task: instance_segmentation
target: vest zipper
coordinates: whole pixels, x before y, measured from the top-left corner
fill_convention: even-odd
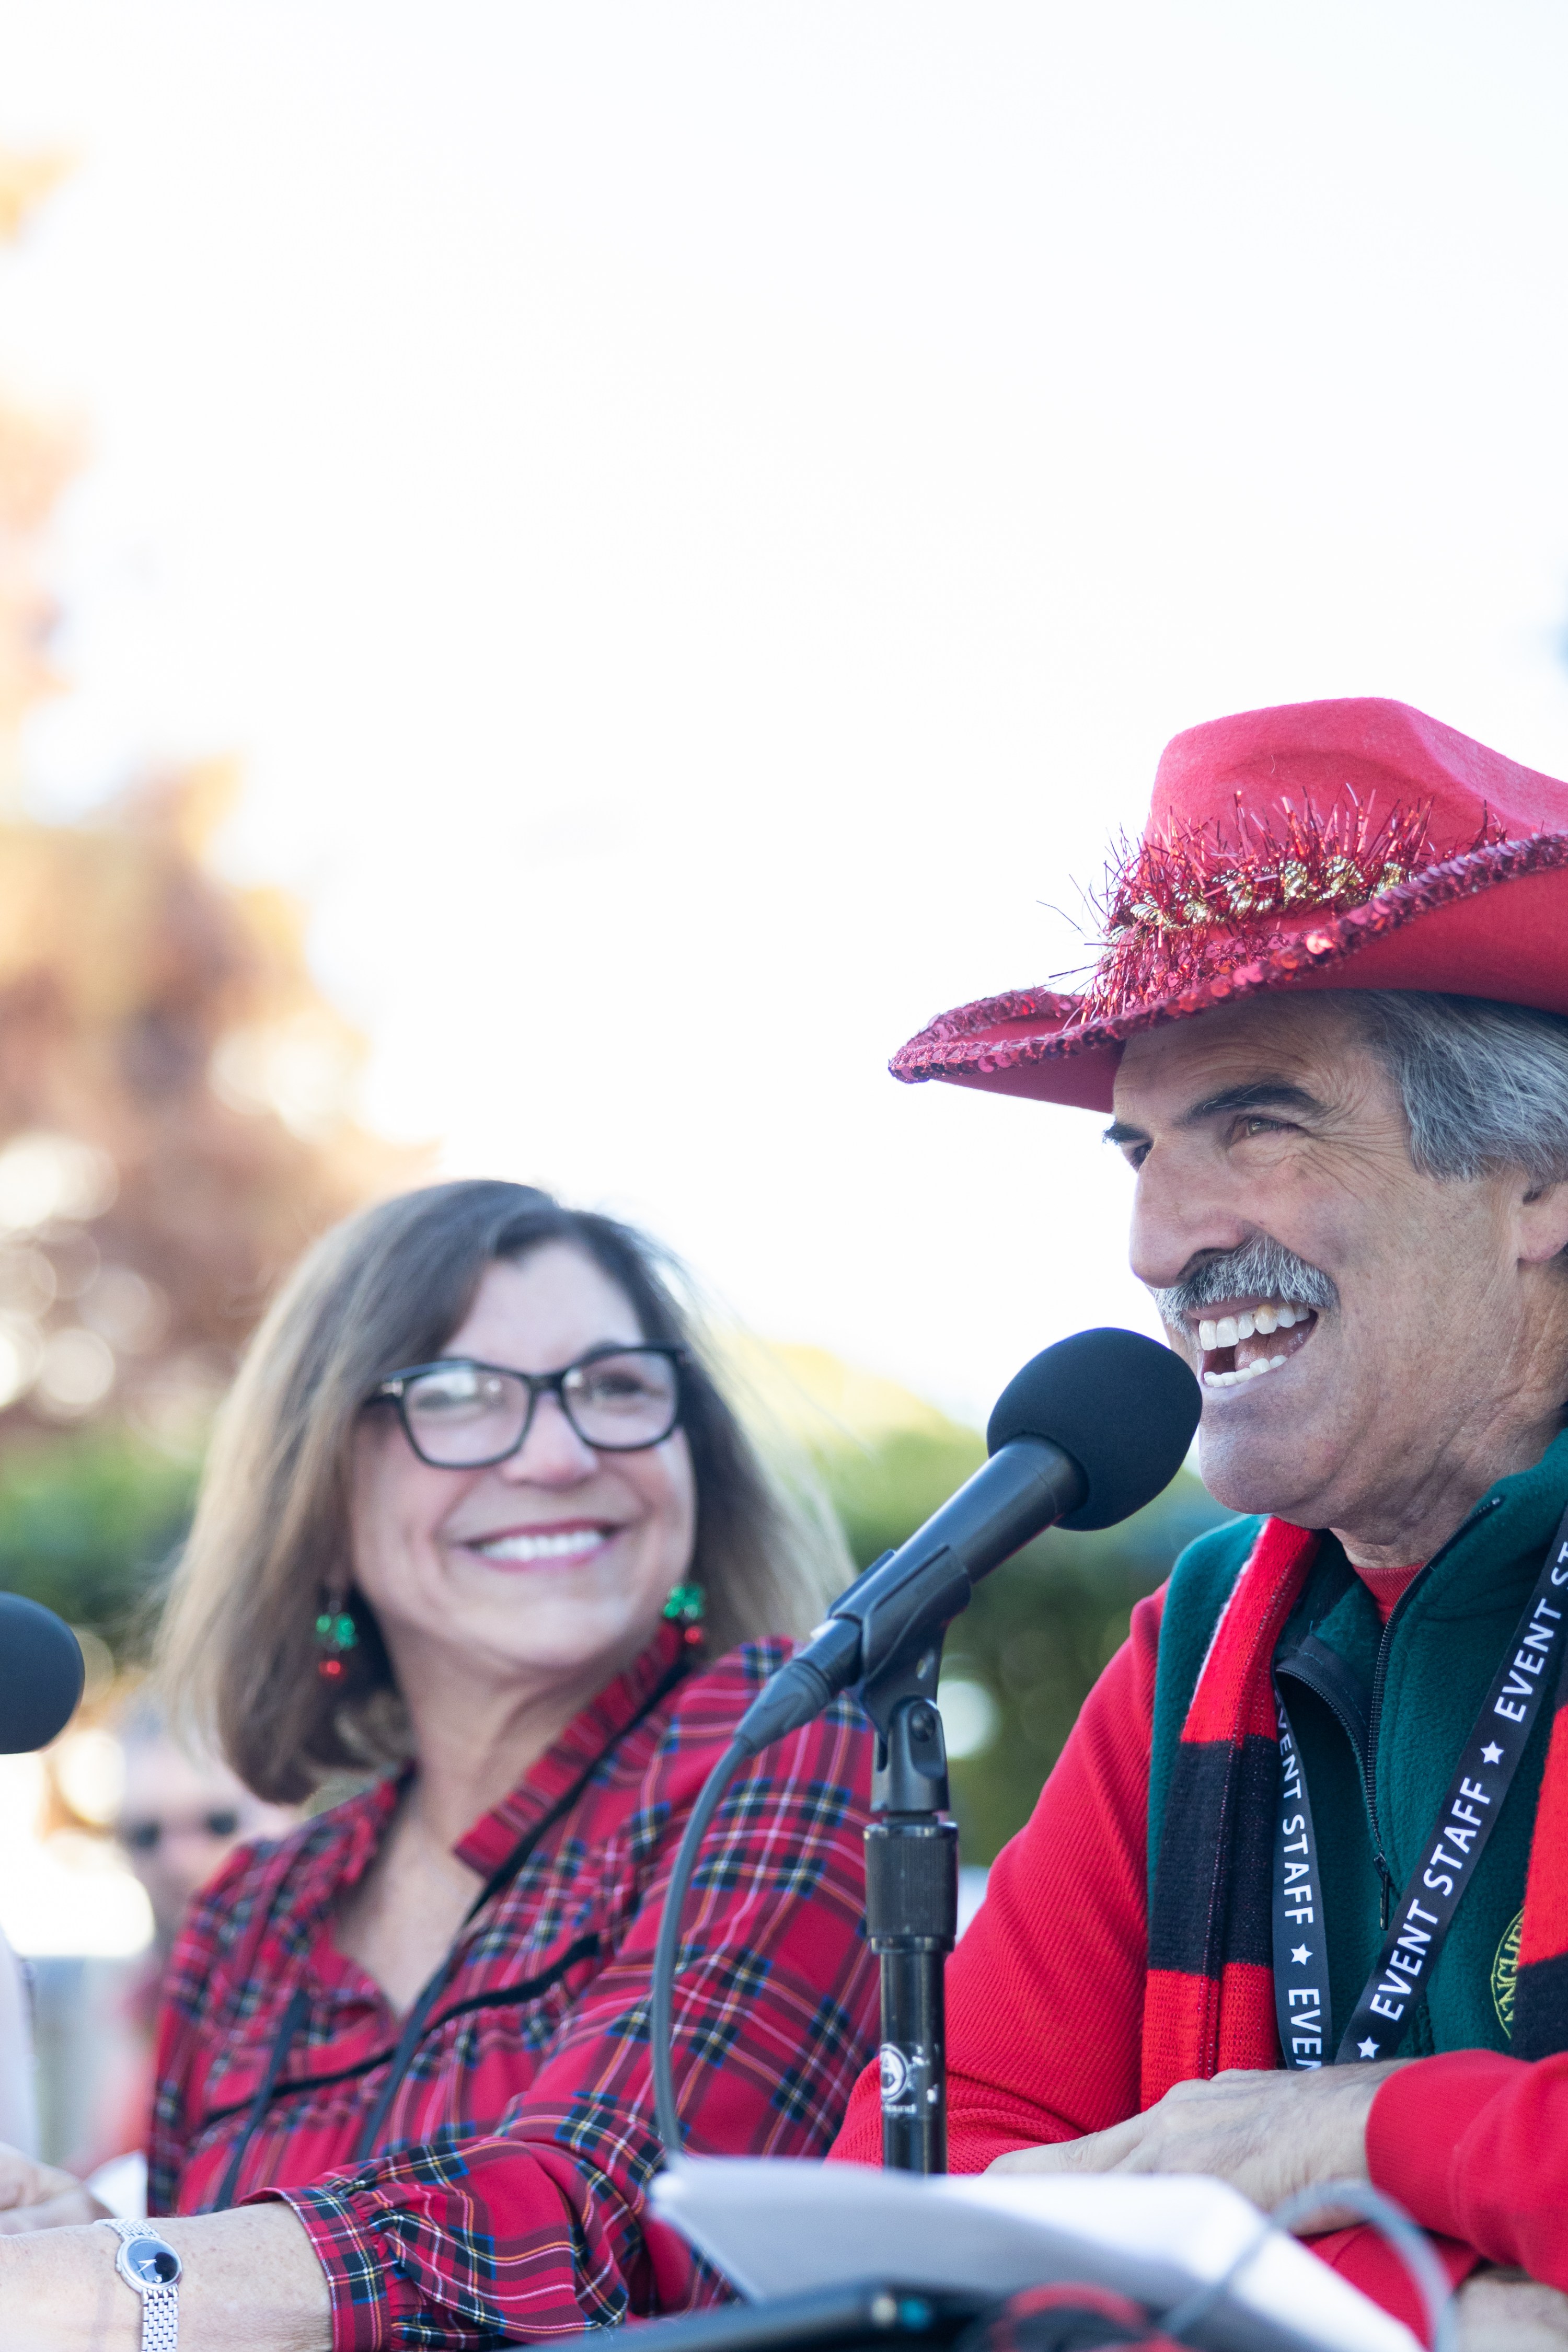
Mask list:
[[[1406,1602],[1419,1582],[1418,1577],[1402,1593],[1383,1630],[1375,1664],[1370,1701],[1363,1775],[1376,1864],[1380,1876],[1380,1925],[1385,1931],[1389,1926],[1395,1886],[1384,1853],[1377,1810],[1376,1781],[1377,1741],[1391,1640]],[[1477,1509],[1427,1562],[1423,1572],[1429,1572],[1463,1537],[1502,1502],[1502,1496],[1492,1496]]]
[[[1358,1762],[1375,1868],[1379,1878],[1380,1927],[1386,1932],[1392,1914],[1393,1899],[1398,1890],[1385,1853],[1377,1804],[1376,1754],[1379,1725],[1392,1639],[1410,1593],[1416,1588],[1413,1583],[1401,1597],[1381,1633],[1364,1729],[1352,1719],[1324,1674],[1314,1670],[1312,1659],[1296,1654],[1281,1662],[1281,1671],[1310,1690],[1330,1710],[1347,1737]],[[1504,1499],[1496,1496],[1479,1507],[1426,1566],[1434,1568],[1455,1544]]]
[[[1376,1811],[1372,1764],[1371,1725],[1373,1719],[1370,1711],[1364,1725],[1354,1719],[1332,1687],[1329,1677],[1315,1667],[1313,1660],[1297,1654],[1281,1662],[1279,1671],[1314,1694],[1328,1708],[1343,1731],[1356,1759],[1376,1869],[1379,1876],[1381,1925],[1386,1929],[1391,1910],[1392,1874],[1383,1847]]]

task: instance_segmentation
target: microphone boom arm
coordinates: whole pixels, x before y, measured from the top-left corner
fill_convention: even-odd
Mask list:
[[[1048,1440],[1021,1434],[994,1454],[903,1546],[875,1562],[844,1592],[796,1656],[774,1675],[743,1716],[736,1736],[752,1753],[815,1718],[837,1693],[857,1684],[873,1687],[884,1667],[929,1638],[937,1638],[971,1599],[973,1580],[1006,1559],[1045,1527],[1074,1510],[1085,1491],[1084,1475],[1071,1456]],[[984,1494],[984,1512],[974,1510],[975,1495]]]

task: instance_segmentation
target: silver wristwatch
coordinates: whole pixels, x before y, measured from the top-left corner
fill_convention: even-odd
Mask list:
[[[183,2266],[180,2256],[152,2224],[144,2221],[108,2219],[99,2224],[115,2232],[121,2242],[115,2260],[119,2276],[142,2298],[142,2352],[176,2352],[178,2331],[178,2290]]]

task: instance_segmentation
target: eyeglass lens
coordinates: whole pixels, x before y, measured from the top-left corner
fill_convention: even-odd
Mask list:
[[[402,1395],[408,1431],[421,1457],[436,1466],[472,1466],[501,1459],[516,1449],[529,1419],[530,1384],[518,1374],[456,1360],[408,1381]],[[672,1431],[679,1410],[679,1382],[675,1364],[663,1353],[629,1349],[572,1367],[563,1375],[559,1393],[569,1421],[585,1444],[605,1451],[633,1451],[659,1443]]]

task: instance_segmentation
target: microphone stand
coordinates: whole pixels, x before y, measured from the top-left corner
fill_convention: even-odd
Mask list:
[[[946,1814],[949,1800],[945,1743],[936,1696],[944,1628],[899,1654],[856,1694],[879,1734],[871,1803],[875,1819],[865,1833],[868,1937],[880,1963],[881,2024],[880,2065],[884,2168],[928,2175],[947,2170],[944,1975],[946,1958],[956,1940],[959,1832]]]

